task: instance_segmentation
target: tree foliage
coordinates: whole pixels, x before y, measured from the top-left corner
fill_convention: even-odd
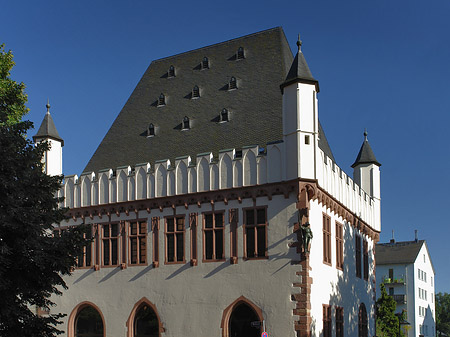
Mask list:
[[[37,315],[36,308],[50,309],[52,304],[50,296],[60,294],[66,285],[62,277],[70,274],[76,263],[76,259],[86,242],[83,238],[84,227],[70,229],[57,236],[53,236],[53,224],[62,222],[65,210],[58,207],[59,200],[55,196],[61,185],[62,176],[51,177],[44,173],[41,159],[48,146],[47,142],[35,146],[25,135],[32,126],[32,122],[20,120],[26,112],[26,96],[23,83],[18,84],[10,79],[10,72],[14,64],[11,51],[5,52],[2,44],[0,54],[0,238],[0,337],[34,336],[50,337],[60,333],[55,326],[63,315],[53,314],[42,316]]]
[[[435,302],[436,324],[436,329],[439,336],[450,336],[450,294],[438,292],[435,296]]]
[[[389,296],[386,291],[385,286],[382,282],[380,285],[381,295],[376,302],[376,319],[377,335],[393,337],[399,337],[403,336],[399,329],[399,319],[395,313],[396,307],[396,303],[392,296]]]

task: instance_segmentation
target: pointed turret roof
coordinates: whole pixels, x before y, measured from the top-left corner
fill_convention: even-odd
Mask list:
[[[378,166],[382,165],[377,161],[375,156],[368,141],[367,136],[367,131],[364,131],[364,141],[361,147],[357,157],[355,161],[351,167],[353,168],[360,164],[374,164]]]
[[[52,118],[50,114],[50,105],[48,101],[46,107],[47,108],[47,112],[39,128],[37,133],[33,138],[34,141],[43,139],[48,138],[60,141],[63,147],[64,145],[64,140],[60,137]]]
[[[289,71],[284,82],[280,85],[281,89],[291,84],[298,82],[302,83],[315,84],[317,92],[319,92],[319,85],[317,80],[313,76],[311,72],[304,56],[301,50],[302,41],[300,39],[300,35],[299,35],[297,43],[298,48],[298,52],[293,61]]]

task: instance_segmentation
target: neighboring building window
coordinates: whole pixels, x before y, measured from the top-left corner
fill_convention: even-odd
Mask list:
[[[203,249],[204,253],[203,258],[206,261],[224,260],[224,212],[223,212],[203,213]]]
[[[92,226],[89,231],[82,236],[86,239],[92,240],[91,241],[91,242],[83,248],[83,250],[82,254],[78,256],[77,261],[77,266],[78,268],[91,267],[92,265],[92,248],[93,244],[92,239]]]
[[[200,97],[200,93],[199,88],[197,85],[195,85],[192,90],[192,97],[193,99],[198,98]]]
[[[130,264],[134,265],[143,264],[147,264],[147,222],[143,221],[135,221],[129,223],[129,234]]]
[[[166,104],[165,101],[165,95],[162,93],[161,93],[158,99],[158,106],[164,106]]]
[[[331,265],[331,218],[323,212],[323,263],[330,265]]]
[[[153,123],[150,123],[148,127],[147,136],[149,137],[153,137],[155,134],[155,128]]]
[[[355,242],[356,248],[355,246],[356,260],[356,276],[360,278],[362,277],[361,264],[361,238],[360,236],[356,234],[355,237]]]
[[[238,209],[230,209],[229,213],[230,231],[230,249],[231,263],[233,264],[237,263],[237,255],[238,257],[237,248],[238,243],[237,239],[237,235],[238,213]]]
[[[115,223],[111,224],[102,224],[103,233],[102,237],[103,253],[103,266],[115,266],[119,263],[118,259],[119,255],[119,223]]]
[[[190,129],[190,121],[189,117],[185,116],[183,119],[182,124],[182,129],[184,130],[186,130]]]
[[[153,217],[152,219],[152,223],[153,243],[153,267],[155,267],[155,268],[159,266],[159,217]]]
[[[227,109],[225,108],[223,108],[220,114],[220,122],[228,122],[229,120],[229,114]]]
[[[165,231],[166,243],[166,263],[179,263],[184,262],[184,236],[185,228],[184,226],[185,216],[176,216],[172,217],[166,217],[166,227]]]
[[[392,296],[394,295],[394,289],[395,288],[391,287],[389,289],[389,295]]]
[[[204,57],[202,60],[202,69],[208,69],[209,67],[209,61],[207,57]]]
[[[358,319],[358,337],[368,337],[368,320],[366,308],[363,302],[360,306],[359,310]]]
[[[173,65],[172,64],[169,68],[168,72],[168,76],[169,78],[171,77],[175,77],[175,69]]]
[[[197,213],[190,213],[189,217],[190,229],[191,249],[191,265],[197,265]]]
[[[244,221],[244,241],[245,247],[244,251],[245,255],[245,258],[250,259],[256,258],[267,257],[267,209],[264,207],[259,208],[245,209],[244,212],[245,216]]]
[[[343,256],[343,225],[340,223],[336,222],[336,250],[336,268],[343,270],[343,262],[344,261]]]
[[[230,82],[229,80],[228,90],[229,90],[237,89],[237,81],[235,77],[233,77],[235,76],[231,77]]]
[[[325,305],[324,303],[323,308],[323,337],[331,337],[332,326],[331,315],[331,306],[329,305]]]
[[[335,308],[335,312],[336,318],[335,316],[336,328],[336,337],[344,337],[344,309],[341,307],[337,307]]]
[[[244,59],[245,57],[244,53],[244,49],[243,47],[239,47],[237,51],[237,55],[236,56],[237,60]]]
[[[390,277],[392,283],[394,276],[394,270],[393,269],[389,269],[389,279]]]
[[[368,253],[368,242],[365,240],[363,240],[363,258],[364,276],[364,280],[366,280],[367,281],[369,277],[369,262]]]

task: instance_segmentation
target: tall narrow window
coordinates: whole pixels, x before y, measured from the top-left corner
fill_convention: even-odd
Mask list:
[[[129,235],[130,263],[131,265],[146,264],[147,262],[147,223],[144,221],[134,221],[129,223]]]
[[[238,60],[246,58],[245,57],[244,53],[244,49],[243,47],[239,47],[237,51],[237,53],[236,57]]]
[[[360,306],[359,310],[358,319],[358,337],[368,337],[368,321],[367,312],[364,304],[363,302]]]
[[[147,136],[149,137],[153,137],[155,134],[155,128],[153,123],[150,123],[148,127]]]
[[[244,251],[245,255],[244,257],[248,259],[259,258],[263,258],[267,257],[267,210],[265,207],[260,208],[244,209],[245,216],[244,221],[244,241],[245,247]]]
[[[238,210],[236,209],[230,209],[229,213],[230,231],[230,254],[231,258],[230,260],[231,264],[236,264],[237,262],[238,257],[237,246],[237,234],[238,214]]]
[[[119,247],[118,243],[119,243],[119,223],[114,223],[112,224],[102,224],[103,230],[102,242],[103,244],[103,266],[113,266],[118,265]]]
[[[336,311],[335,312],[336,318],[335,316],[336,328],[336,337],[344,337],[344,309],[341,307],[336,307],[335,309]]]
[[[331,218],[323,212],[323,263],[331,265]]]
[[[172,217],[166,217],[166,230],[165,234],[166,240],[166,263],[180,263],[184,262],[184,235],[185,229],[184,225],[185,217],[183,216],[176,216]]]
[[[233,77],[235,76],[231,77],[230,82],[229,80],[228,90],[229,90],[237,89],[237,81],[235,77]]]
[[[331,332],[332,328],[331,321],[331,306],[329,305],[325,305],[324,303],[323,308],[323,337],[331,337]]]
[[[355,237],[355,242],[356,248],[355,246],[356,260],[355,258],[356,266],[356,276],[360,278],[362,277],[361,264],[361,238],[360,236],[356,234]]]
[[[197,265],[197,217],[198,217],[197,213],[190,213],[189,217],[190,229],[191,249],[191,259],[190,263],[193,267]]]
[[[93,242],[91,241],[90,243],[83,248],[83,250],[82,254],[78,256],[77,261],[77,266],[78,268],[91,267],[92,265],[92,250]],[[92,240],[93,235],[92,234],[92,226],[89,231],[82,236],[87,239]]]
[[[223,108],[220,114],[220,122],[228,122],[229,118],[229,114],[227,109],[225,108]]]
[[[198,86],[196,85],[195,85],[192,90],[192,99],[195,99],[200,97],[200,91]]]
[[[224,259],[224,211],[220,212],[203,213],[203,241],[204,253],[203,257],[205,261],[215,261]]]
[[[183,119],[182,125],[182,129],[185,130],[189,130],[190,128],[190,121],[189,117],[185,116]]]
[[[202,60],[202,69],[208,69],[209,67],[209,61],[207,57],[204,57]]]
[[[343,270],[343,225],[337,222],[336,223],[336,250],[336,268]]]
[[[159,217],[153,217],[152,219],[152,223],[153,243],[153,267],[156,268],[159,266]]]
[[[161,93],[158,99],[158,106],[164,106],[166,104],[165,101],[165,95],[162,93]]]
[[[169,68],[168,72],[168,76],[169,78],[171,77],[175,77],[175,69],[173,65],[172,64]]]
[[[368,242],[365,240],[363,240],[363,262],[364,280],[368,280],[369,276],[369,267],[368,248]]]

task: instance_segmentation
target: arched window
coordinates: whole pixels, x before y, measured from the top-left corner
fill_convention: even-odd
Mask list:
[[[148,127],[147,133],[147,137],[151,137],[155,136],[155,128],[153,123],[150,123]]]
[[[364,304],[365,303],[362,303],[359,308],[358,321],[358,336],[361,337],[368,337],[368,320],[366,308]]]
[[[243,59],[245,58],[244,51],[243,47],[239,47],[237,51],[237,55],[236,56],[237,60]]]
[[[230,90],[237,89],[237,82],[235,77],[234,76],[232,77],[231,78],[229,82],[229,86],[228,89]]]
[[[225,108],[223,108],[220,114],[220,122],[227,122],[229,121],[229,117],[228,110]]]
[[[139,308],[136,313],[134,321],[134,337],[159,337],[159,323],[158,318],[156,314],[152,308],[148,305],[144,303]]]
[[[74,337],[104,337],[104,329],[103,322],[102,318],[97,310],[93,307],[89,305],[86,305],[79,310],[76,316],[75,321],[75,327],[74,329],[75,333]]]
[[[173,65],[172,64],[169,68],[168,73],[168,77],[175,77],[175,69]]]
[[[209,67],[209,61],[207,57],[205,56],[202,60],[202,69],[208,69]]]
[[[191,129],[190,128],[190,121],[189,117],[185,116],[183,119],[182,125],[182,129],[185,130]]]
[[[259,337],[262,332],[262,325],[263,317],[261,309],[244,297],[241,296],[226,308],[223,313],[221,326],[222,330],[222,337]]]
[[[166,104],[165,101],[165,95],[162,93],[161,93],[158,99],[158,106],[164,106]]]
[[[192,97],[193,99],[198,98],[200,97],[200,93],[199,88],[197,85],[195,85],[192,90]]]

